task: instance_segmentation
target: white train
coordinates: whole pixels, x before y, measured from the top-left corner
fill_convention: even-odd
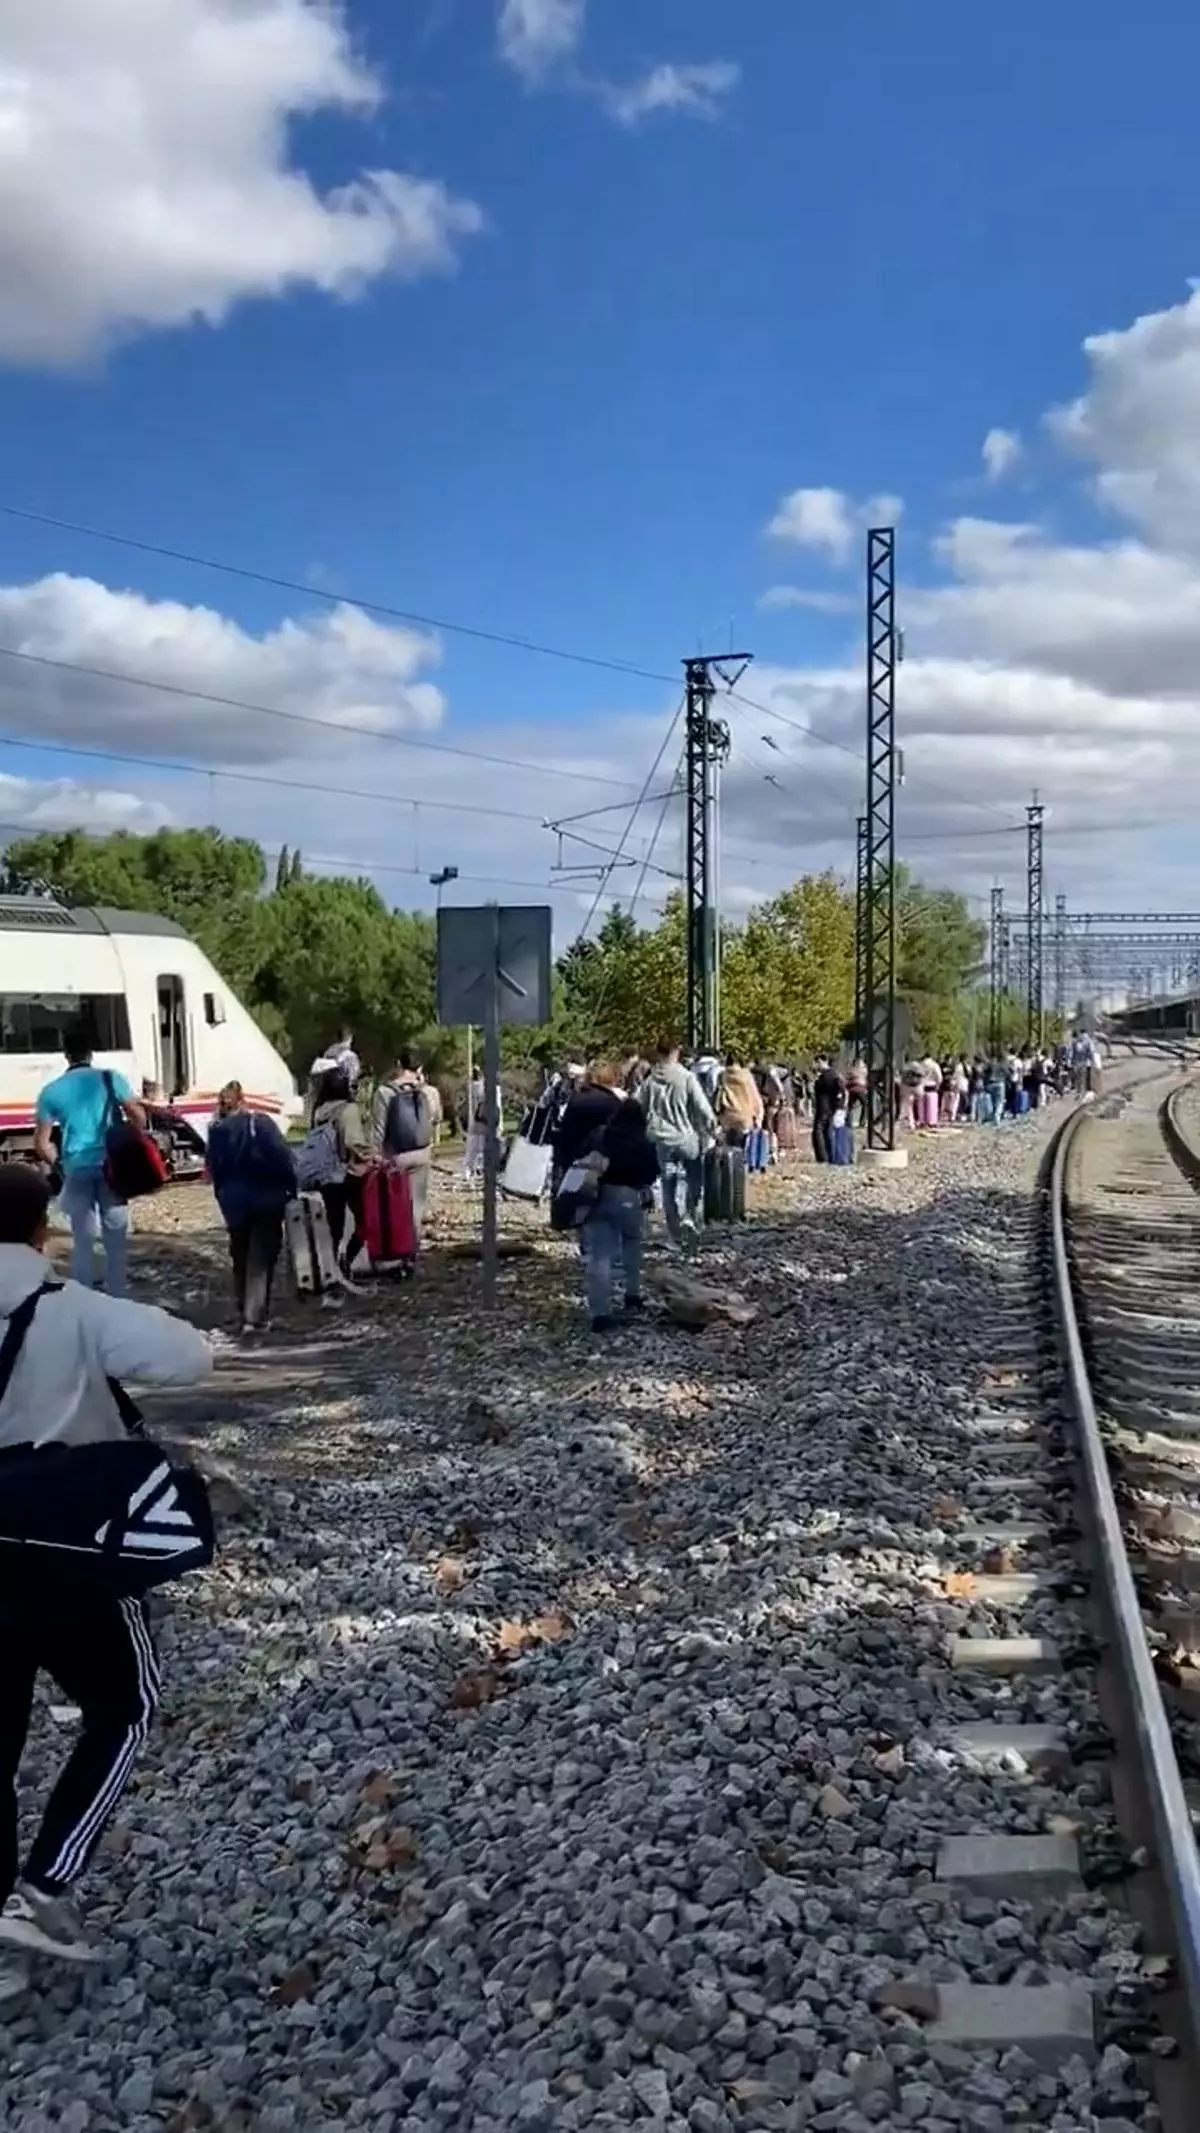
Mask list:
[[[181,1146],[203,1144],[221,1085],[234,1077],[242,1083],[251,1107],[274,1115],[284,1126],[303,1111],[291,1072],[193,939],[162,916],[100,908],[67,908],[48,898],[0,895],[0,1159],[31,1144],[36,1100],[45,1083],[64,1070],[63,1039],[70,1024],[85,1021],[91,1029],[96,1065],[124,1073],[136,1093],[152,1091],[179,1124]]]

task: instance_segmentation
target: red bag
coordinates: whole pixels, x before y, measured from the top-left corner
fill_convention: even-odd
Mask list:
[[[108,1096],[108,1115],[106,1123],[104,1177],[111,1191],[123,1201],[151,1195],[159,1190],[169,1179],[168,1165],[156,1140],[127,1117],[121,1100],[116,1094],[111,1073],[105,1072],[103,1076]]]
[[[415,1259],[418,1249],[411,1183],[409,1173],[380,1164],[367,1172],[363,1179],[362,1204],[362,1228],[368,1254],[373,1264],[377,1265]]]

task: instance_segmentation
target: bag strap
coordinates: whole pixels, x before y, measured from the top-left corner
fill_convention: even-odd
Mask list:
[[[105,1123],[106,1128],[125,1119],[125,1109],[122,1100],[117,1097],[111,1070],[101,1070],[107,1097],[107,1103]]]
[[[9,1316],[6,1330],[0,1345],[0,1403],[4,1399],[38,1307],[44,1295],[62,1292],[64,1284],[51,1279],[44,1282],[21,1302]],[[128,1434],[138,1436],[144,1435],[144,1417],[137,1404],[120,1381],[108,1375],[106,1381],[119,1417]]]
[[[57,1288],[60,1284],[46,1283],[34,1290],[20,1302],[9,1316],[6,1330],[0,1345],[0,1403],[4,1399],[41,1299],[49,1289]]]

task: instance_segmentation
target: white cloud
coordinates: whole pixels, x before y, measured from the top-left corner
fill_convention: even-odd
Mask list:
[[[1127,329],[1094,335],[1083,343],[1092,373],[1089,389],[1074,401],[1053,411],[1048,419],[1053,435],[1096,465],[1095,490],[1102,503],[1167,547],[1200,553],[1200,290],[1195,289],[1187,300],[1165,311],[1140,317]]]
[[[758,599],[757,606],[764,611],[801,609],[829,615],[843,615],[855,612],[858,604],[847,594],[826,590],[802,588],[790,585],[778,585],[767,589]]]
[[[585,30],[586,0],[502,0],[498,25],[499,48],[504,61],[528,83],[535,86],[575,57]]]
[[[991,481],[1000,481],[1015,468],[1022,455],[1022,444],[1018,433],[1003,428],[995,427],[990,429],[984,439],[981,454],[986,474]]]
[[[586,30],[587,0],[499,0],[498,43],[502,61],[531,88],[562,87],[593,99],[619,124],[632,129],[653,115],[666,113],[713,120],[740,77],[740,69],[731,62],[682,63],[666,62],[653,65],[631,81],[622,83],[589,76],[577,65]]]
[[[612,116],[625,126],[634,126],[650,116],[665,112],[712,120],[719,115],[723,99],[731,93],[740,79],[740,68],[729,61],[687,64],[661,63],[629,83],[605,85],[603,99]]]
[[[825,553],[838,563],[847,560],[855,532],[855,522],[848,499],[842,491],[829,487],[808,487],[795,489],[783,498],[767,529],[770,538]]]
[[[873,496],[856,505],[842,490],[830,487],[801,487],[785,495],[766,529],[767,537],[822,553],[835,564],[844,564],[867,528],[895,524],[903,513],[902,499],[885,493]]]
[[[239,709],[236,700],[371,732],[428,731],[438,726],[445,708],[442,694],[423,675],[439,656],[436,641],[415,631],[383,624],[344,603],[309,617],[289,618],[257,636],[213,609],[154,599],[57,573],[27,585],[0,587],[0,650],[27,656],[0,658],[0,729],[42,741],[96,742],[97,733],[115,749],[180,755],[210,763],[270,763],[285,754],[338,755],[346,735]],[[165,684],[167,693],[102,677],[105,673]],[[170,691],[190,691],[234,701],[225,706]]]
[[[288,136],[291,123],[326,109],[369,115],[382,99],[381,83],[356,56],[340,8],[315,0],[39,0],[3,5],[4,61],[0,76],[0,358],[24,364],[70,364],[140,330],[222,320],[235,303],[304,286],[348,298],[385,273],[412,277],[452,266],[457,241],[481,228],[481,211],[436,180],[375,168],[323,193],[291,157]]]
[[[133,792],[84,785],[70,779],[45,780],[0,774],[0,839],[70,828],[102,834],[121,829],[143,834],[169,825],[173,818],[169,807]]]

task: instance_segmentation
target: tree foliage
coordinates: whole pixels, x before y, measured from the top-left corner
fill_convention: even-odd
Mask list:
[[[430,916],[391,911],[369,881],[305,875],[299,850],[284,849],[272,875],[257,843],[211,830],[162,830],[151,835],[50,832],[12,845],[5,856],[8,886],[49,886],[65,902],[156,912],[175,920],[197,940],[300,1074],[340,1027],[352,1028],[365,1061],[380,1068],[405,1044],[419,1043],[432,1067],[446,1072],[462,1064],[462,1036],[434,1026],[436,935]],[[829,873],[804,877],[752,911],[743,926],[725,928],[721,946],[724,1041],[749,1056],[799,1059],[838,1045],[852,1017],[854,977],[853,892]],[[554,972],[552,1020],[543,1031],[505,1031],[504,1056],[513,1066],[606,1052],[620,1057],[682,1036],[685,1014],[686,946],[684,901],[675,894],[654,927],[642,927],[622,909],[611,910],[595,939],[567,947]],[[987,1003],[977,989],[984,930],[970,915],[965,899],[948,889],[927,889],[901,870],[896,880],[899,990],[913,1016],[918,1044],[942,1050],[986,1041]]]

